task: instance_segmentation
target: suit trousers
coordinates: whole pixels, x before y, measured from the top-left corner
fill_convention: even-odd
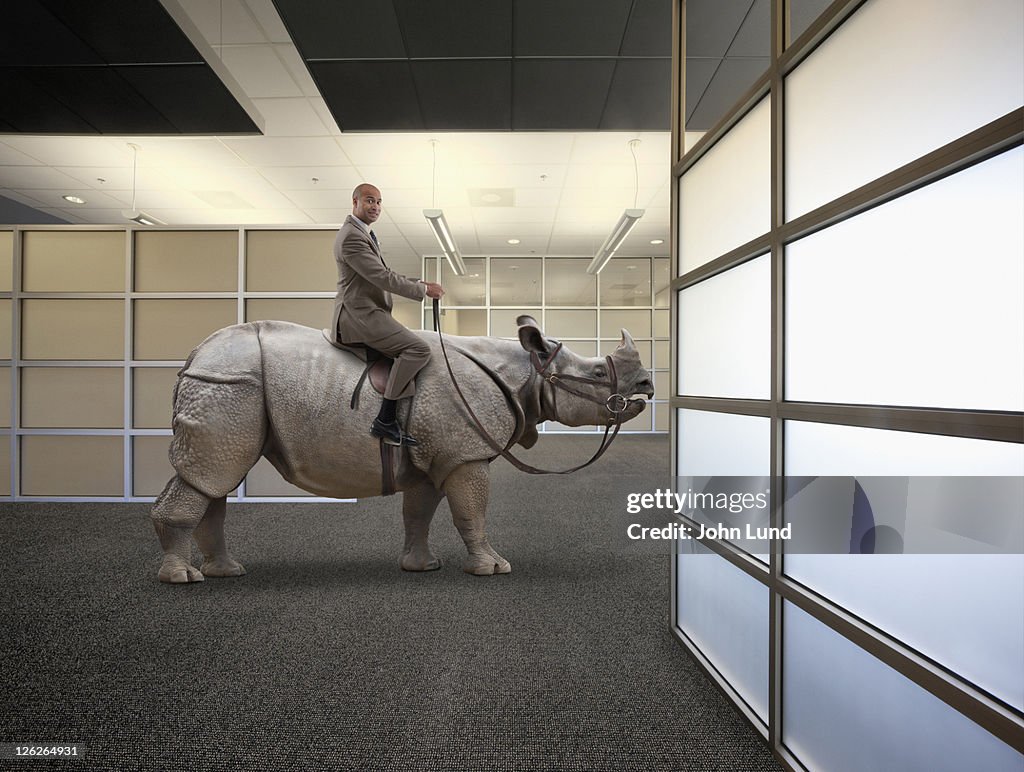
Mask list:
[[[428,364],[431,354],[430,347],[420,336],[396,323],[396,329],[383,337],[360,341],[395,360],[389,375],[384,394],[385,398],[396,400],[412,396],[415,392],[415,376]]]

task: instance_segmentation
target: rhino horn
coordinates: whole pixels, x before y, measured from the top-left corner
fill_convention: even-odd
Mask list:
[[[622,348],[628,351],[637,351],[633,340],[629,332],[624,328],[620,328],[621,336],[620,342],[617,348]]]
[[[543,334],[535,320],[529,316],[524,315],[518,317],[517,321],[519,325],[518,332],[518,336],[522,346],[525,350],[548,354],[548,346]]]

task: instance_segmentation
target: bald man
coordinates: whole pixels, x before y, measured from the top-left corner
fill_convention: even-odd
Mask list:
[[[363,182],[352,193],[353,208],[336,237],[334,252],[339,275],[333,315],[333,329],[338,341],[345,344],[362,343],[395,359],[388,379],[380,412],[371,425],[370,433],[391,445],[417,445],[416,439],[404,433],[396,418],[397,400],[412,396],[415,390],[414,376],[429,362],[430,350],[426,342],[395,320],[392,314],[392,292],[419,302],[425,297],[440,298],[445,293],[440,284],[406,277],[389,269],[383,259],[377,238],[371,228],[381,215],[382,198],[378,188]]]

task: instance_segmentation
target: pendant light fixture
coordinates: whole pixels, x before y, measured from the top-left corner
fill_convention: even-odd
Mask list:
[[[638,163],[636,153],[636,149],[641,140],[633,139],[628,143],[633,156],[635,185],[634,190],[634,205],[632,209],[626,209],[597,253],[587,268],[587,273],[597,275],[604,268],[620,247],[638,220],[645,214],[645,210],[637,208],[638,188]]]
[[[432,148],[432,208],[423,210],[423,214],[436,238],[447,261],[455,275],[462,276],[466,274],[466,268],[447,222],[441,209],[436,207],[436,150],[437,140],[430,140]]]
[[[132,143],[128,143],[128,147],[132,149],[133,156],[132,173],[132,200],[131,209],[126,210],[122,210],[121,215],[127,219],[142,225],[161,225],[166,224],[151,215],[137,209],[136,202],[137,162],[137,153],[141,148],[136,144]]]

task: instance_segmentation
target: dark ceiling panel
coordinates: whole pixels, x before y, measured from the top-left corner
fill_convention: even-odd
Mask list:
[[[789,6],[790,20],[790,30],[791,40],[796,40],[824,11],[830,4],[832,0],[790,0]]]
[[[766,59],[724,59],[693,112],[687,120],[687,128],[691,130],[706,130],[711,128],[743,95],[768,68],[770,62]]]
[[[634,60],[624,59],[617,63],[607,101],[599,128],[603,130],[670,130],[671,74],[659,60]]]
[[[344,131],[368,131],[423,130],[424,122],[420,111],[409,62],[310,62],[309,67],[339,127]]]
[[[111,68],[80,67],[36,67],[23,70],[21,74],[43,91],[66,106],[101,133],[176,133],[176,128]]]
[[[687,123],[686,128],[691,130],[690,117],[700,101],[721,61],[720,59],[691,59],[687,58],[685,69],[685,90]]]
[[[0,64],[12,66],[23,65],[101,64],[104,60],[76,35],[39,3],[32,0],[4,4],[3,21],[0,25]]]
[[[424,127],[428,129],[449,130],[511,130],[511,83],[512,63],[508,60],[412,61],[411,67],[424,118]]]
[[[204,65],[178,65],[174,66],[138,66],[113,68],[116,72],[151,104],[181,133],[208,133],[207,126],[216,125],[218,134],[244,133],[258,133],[257,127],[210,68]],[[201,111],[195,108],[201,104]]]
[[[771,48],[770,25],[770,0],[755,0],[754,4],[744,20],[732,44],[727,52],[727,56],[732,57],[744,56],[749,57],[769,57]]]
[[[514,0],[514,55],[519,56],[554,56],[563,57],[586,56],[619,56],[632,0]]]
[[[0,68],[0,117],[17,132],[32,133],[93,134],[97,132],[96,128],[21,75],[20,70],[13,68]]]
[[[515,62],[513,72],[513,130],[593,130],[599,125],[615,65],[613,60],[582,60],[560,59],[556,60],[520,60]]]
[[[512,53],[512,7],[509,0],[446,0],[440,3],[421,0],[393,0],[410,58],[458,57],[463,58],[486,57],[510,57]]]
[[[157,0],[45,0],[41,0],[51,13],[71,29],[107,63],[178,63],[203,61],[196,49]]]
[[[714,57],[719,58],[725,55],[743,20],[753,4],[753,0],[686,0],[686,57]]]
[[[657,56],[671,58],[672,27],[670,21],[672,17],[672,0],[636,0],[629,18],[622,47],[622,56]]]
[[[395,10],[390,0],[369,3],[352,0],[273,0],[302,57],[307,60],[376,58],[385,59],[403,58],[407,56]]]

